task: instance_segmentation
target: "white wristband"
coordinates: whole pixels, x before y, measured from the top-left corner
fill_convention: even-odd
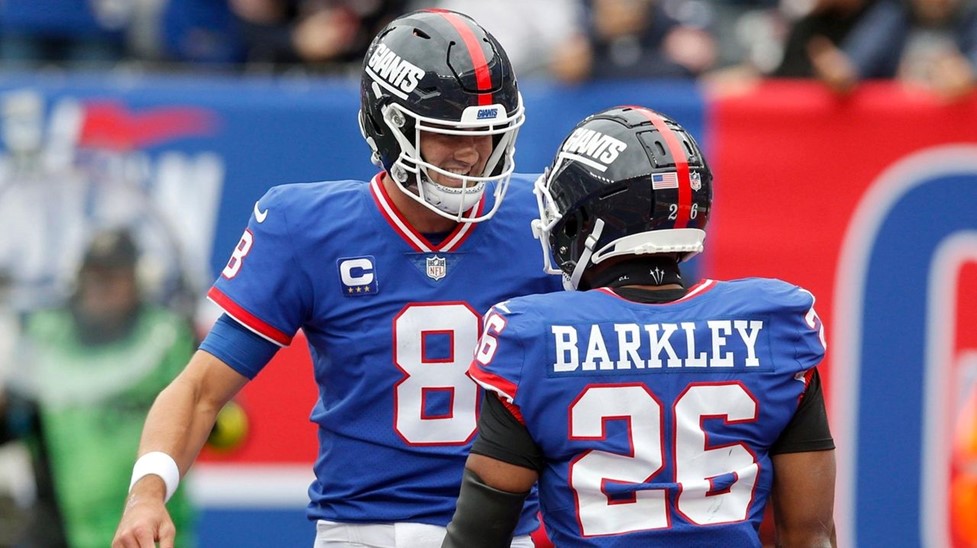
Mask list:
[[[141,479],[148,475],[158,475],[163,481],[166,488],[166,492],[164,502],[168,501],[176,490],[180,481],[180,474],[178,466],[173,458],[164,452],[154,451],[142,455],[136,462],[134,466],[131,480],[129,490]]]

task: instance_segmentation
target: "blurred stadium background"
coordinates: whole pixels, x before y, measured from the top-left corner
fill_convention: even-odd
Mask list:
[[[810,80],[766,80],[721,90],[697,80],[639,79],[571,84],[529,78],[521,82],[528,115],[517,144],[518,172],[540,172],[563,136],[584,115],[614,105],[641,103],[673,116],[693,132],[706,149],[716,176],[715,211],[705,253],[694,262],[696,276],[722,279],[751,276],[781,277],[811,290],[828,331],[828,359],[822,368],[840,465],[836,516],[841,546],[975,546],[977,513],[977,96],[948,103],[892,81],[870,81],[843,97]],[[146,251],[141,270],[158,299],[181,309],[204,332],[218,311],[202,297],[239,238],[256,199],[271,185],[288,182],[371,177],[375,173],[357,128],[358,81],[346,75],[189,73],[135,70],[0,72],[0,266],[5,278],[2,306],[8,315],[56,302],[66,295],[86,237],[99,226],[121,224],[136,227]],[[303,514],[316,434],[307,419],[316,395],[301,336],[239,398],[249,420],[248,434],[239,448],[206,451],[187,482],[200,509],[200,546],[309,546],[315,532]],[[0,362],[0,382],[14,365]]]

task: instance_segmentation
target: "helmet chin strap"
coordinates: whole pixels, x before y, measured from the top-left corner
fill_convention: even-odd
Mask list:
[[[604,223],[601,218],[596,218],[594,229],[585,242],[585,248],[577,262],[569,278],[564,277],[563,283],[565,289],[569,291],[576,290],[584,272],[590,264],[590,260],[604,227]]]

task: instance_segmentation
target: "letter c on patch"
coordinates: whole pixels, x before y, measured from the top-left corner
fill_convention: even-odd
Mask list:
[[[368,285],[372,283],[374,279],[373,264],[368,258],[358,258],[343,261],[340,265],[340,273],[342,282],[348,286],[359,286]]]

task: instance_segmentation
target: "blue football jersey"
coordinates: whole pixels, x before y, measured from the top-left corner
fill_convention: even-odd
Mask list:
[[[404,222],[378,180],[292,184],[272,188],[258,201],[244,235],[208,296],[231,316],[267,339],[286,346],[299,328],[308,338],[319,396],[310,418],[318,425],[319,453],[314,468],[316,479],[310,488],[309,518],[346,522],[412,521],[445,526],[452,517],[467,454],[475,434],[480,389],[466,374],[481,332],[481,317],[494,303],[520,295],[561,290],[560,278],[543,273],[539,246],[529,226],[537,211],[529,176],[513,176],[505,200],[491,221],[461,225],[435,245]],[[528,507],[518,532],[526,534],[536,525],[533,509]]]
[[[547,462],[539,481],[540,501],[548,531],[556,546],[760,546],[757,531],[773,481],[769,450],[793,416],[810,375],[825,353],[823,333],[810,292],[778,280],[754,278],[727,282],[703,280],[680,300],[659,305],[628,301],[605,289],[523,297],[498,304],[486,315],[483,336],[469,374],[480,383],[512,403]]]

